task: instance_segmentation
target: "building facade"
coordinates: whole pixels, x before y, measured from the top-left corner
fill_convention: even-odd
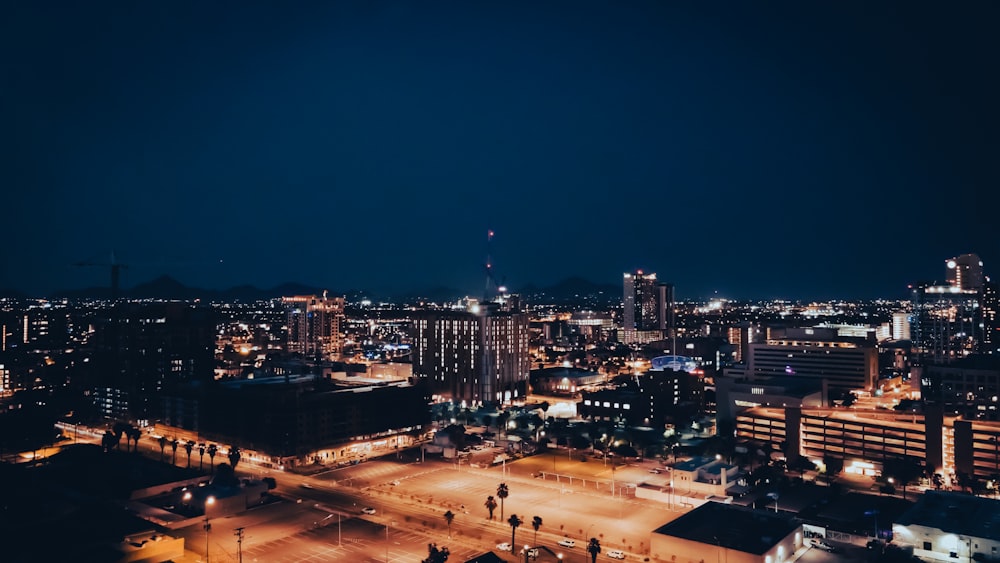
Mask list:
[[[412,358],[414,376],[427,381],[435,398],[468,404],[505,403],[525,395],[530,368],[529,343],[529,324],[527,314],[514,310],[505,310],[491,304],[473,304],[466,310],[421,310],[414,316]]]
[[[301,296],[283,297],[282,302],[287,306],[287,352],[316,357],[330,358],[341,353],[343,349],[343,341],[341,329],[344,316],[344,299],[340,297],[330,298],[325,291],[322,296]]]
[[[657,331],[661,334],[668,328],[673,326],[674,287],[670,284],[658,283],[656,273],[645,274],[641,269],[633,273],[625,273],[623,284],[623,329],[627,332],[636,331],[640,332]]]
[[[749,347],[748,372],[752,377],[784,376],[824,380],[830,388],[844,391],[856,389],[870,390],[874,388],[878,374],[878,352],[874,339],[844,337],[836,336],[836,329],[808,328],[776,330],[765,341],[752,343]]]

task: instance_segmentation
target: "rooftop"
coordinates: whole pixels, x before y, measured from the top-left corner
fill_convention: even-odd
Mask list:
[[[785,514],[762,511],[714,502],[708,502],[671,522],[653,531],[655,533],[703,543],[707,545],[716,545],[741,552],[759,555],[764,553],[801,526],[801,522],[796,518]]]
[[[913,507],[898,518],[895,523],[902,525],[919,525],[939,529],[944,532],[1000,541],[1000,501],[992,499],[951,492],[935,491],[927,491]]]

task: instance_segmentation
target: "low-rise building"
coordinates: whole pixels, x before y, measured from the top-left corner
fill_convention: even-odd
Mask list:
[[[650,540],[650,552],[654,559],[676,563],[698,563],[715,560],[721,563],[781,563],[792,560],[796,552],[803,547],[802,525],[799,520],[786,514],[755,510],[721,503],[709,502],[654,530]]]
[[[914,506],[893,523],[893,541],[903,547],[912,547],[914,555],[924,560],[957,561],[993,561],[1000,558],[1000,501],[957,493],[937,491],[927,491]]]

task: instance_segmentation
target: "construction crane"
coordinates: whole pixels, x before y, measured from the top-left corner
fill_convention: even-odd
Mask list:
[[[114,251],[111,251],[110,260],[106,262],[102,261],[98,261],[91,259],[73,263],[74,266],[98,266],[110,268],[111,282],[110,288],[112,302],[118,298],[120,285],[120,273],[121,269],[129,267],[127,265],[119,262]]]

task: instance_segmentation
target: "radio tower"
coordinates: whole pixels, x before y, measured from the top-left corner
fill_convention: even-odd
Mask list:
[[[492,242],[495,233],[491,228],[488,232],[486,251],[486,259],[485,268],[486,276],[484,294],[484,301],[490,301],[491,297],[491,284],[493,294],[502,294],[507,290],[500,281],[499,282],[493,269],[491,252]]]

